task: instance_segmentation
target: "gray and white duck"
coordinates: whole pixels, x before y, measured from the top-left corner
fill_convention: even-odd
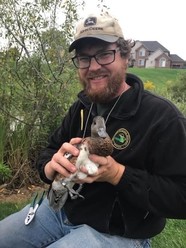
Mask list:
[[[94,154],[105,157],[111,155],[113,151],[112,141],[106,131],[106,127],[105,123],[104,118],[100,116],[96,116],[93,120],[91,127],[91,136],[83,138],[80,144],[77,145],[77,147],[80,151],[78,157],[73,156],[69,154],[64,155],[78,168],[76,172],[72,174],[68,178],[64,178],[59,174],[57,174],[48,191],[48,195],[47,196],[49,201],[49,205],[56,211],[60,210],[64,205],[69,195],[73,199],[80,197],[85,198],[79,194],[82,187],[81,183],[76,191],[73,188],[76,183],[73,181],[76,179],[83,179],[88,175],[80,171],[82,165],[87,169],[89,175],[93,175],[97,172],[99,165],[95,163],[89,159],[89,154]]]

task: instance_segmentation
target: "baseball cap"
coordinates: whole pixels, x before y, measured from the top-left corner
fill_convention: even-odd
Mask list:
[[[91,14],[84,19],[80,21],[78,25],[77,26],[75,35],[74,40],[71,44],[69,48],[69,52],[70,52],[75,49],[77,45],[82,39],[87,38],[95,38],[103,40],[110,43],[115,42],[121,37],[124,38],[122,30],[118,22],[118,20],[107,13],[103,14],[97,15]]]

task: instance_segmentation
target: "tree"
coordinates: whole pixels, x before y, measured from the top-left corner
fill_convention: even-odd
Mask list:
[[[1,51],[0,62],[1,66],[0,71],[1,75],[0,82],[0,101],[1,99],[0,113],[3,124],[6,123],[9,129],[4,139],[6,148],[6,152],[3,156],[4,163],[9,165],[9,166],[16,176],[13,183],[22,182],[27,183],[31,181],[29,166],[33,165],[39,151],[44,144],[49,133],[59,124],[69,105],[75,97],[76,87],[69,87],[76,83],[76,79],[75,72],[72,68],[68,51],[68,46],[73,34],[74,23],[78,18],[77,10],[78,6],[75,0],[61,1],[51,1],[47,0],[43,1],[16,1],[8,0],[0,2],[0,23],[6,39],[6,44]],[[63,20],[59,20],[59,11]]]
[[[0,123],[1,127],[6,128],[6,134],[4,138],[3,156],[0,160],[10,167],[14,176],[11,180],[12,185],[32,183],[31,179],[33,171],[29,169],[35,162],[39,153],[41,148],[45,145],[48,136],[56,127],[61,121],[69,106],[76,96],[77,91],[79,91],[79,84],[77,84],[76,73],[71,63],[68,51],[69,44],[72,39],[75,24],[79,18],[78,11],[84,7],[85,2],[80,0],[8,0],[4,0],[0,2],[0,31],[4,36],[6,43],[2,46],[0,54],[0,71],[1,75],[0,82]],[[98,4],[100,9],[105,7],[102,0],[98,0]]]

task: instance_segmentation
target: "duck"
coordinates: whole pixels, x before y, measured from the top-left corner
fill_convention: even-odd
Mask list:
[[[94,116],[91,126],[91,135],[82,139],[81,143],[78,144],[77,147],[79,150],[79,155],[76,157],[71,154],[67,153],[64,156],[72,163],[76,166],[77,170],[76,172],[71,174],[69,177],[65,178],[58,173],[49,188],[47,196],[49,203],[50,207],[57,211],[61,209],[64,205],[69,195],[73,201],[79,197],[84,198],[84,196],[80,194],[82,188],[82,184],[79,184],[79,186],[76,190],[73,188],[77,183],[74,182],[74,180],[79,179],[81,180],[87,177],[87,175],[81,171],[81,166],[85,167],[89,175],[96,174],[98,170],[99,164],[95,163],[89,159],[89,154],[94,154],[105,157],[111,155],[113,151],[112,141],[108,134],[106,130],[106,126],[104,118],[101,116]]]

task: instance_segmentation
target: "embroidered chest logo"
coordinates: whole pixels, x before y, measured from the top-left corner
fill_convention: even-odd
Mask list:
[[[122,128],[118,130],[117,130],[112,139],[113,145],[115,148],[121,150],[125,148],[130,144],[131,138],[129,133],[126,129]]]

